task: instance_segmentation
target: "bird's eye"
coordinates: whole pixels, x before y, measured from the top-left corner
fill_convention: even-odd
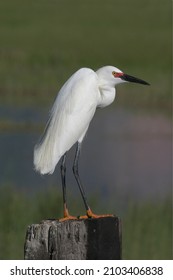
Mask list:
[[[117,73],[114,71],[113,70],[112,75],[115,77]]]

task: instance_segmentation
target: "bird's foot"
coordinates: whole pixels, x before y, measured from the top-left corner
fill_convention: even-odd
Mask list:
[[[69,215],[65,217],[59,219],[60,222],[71,220],[75,220],[78,219],[78,218],[74,216]]]
[[[90,210],[92,209],[88,209],[86,213],[87,214],[83,216],[79,216],[79,219],[83,219],[94,218],[99,218],[110,217],[114,217],[114,215],[110,214],[105,214],[99,215],[95,214]]]
[[[64,210],[64,217],[59,219],[60,223],[61,222],[69,220],[75,220],[78,218],[74,216],[72,216],[70,215],[67,208]]]

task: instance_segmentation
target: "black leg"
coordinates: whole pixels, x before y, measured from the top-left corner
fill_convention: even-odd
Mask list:
[[[84,190],[82,186],[82,185],[79,175],[78,168],[78,164],[80,152],[81,142],[80,144],[78,141],[77,146],[74,162],[73,167],[73,172],[79,188],[81,195],[82,195],[82,199],[83,199],[86,210],[88,211],[90,208],[88,204]]]
[[[82,196],[82,200],[83,199],[86,210],[86,212],[87,216],[80,216],[80,218],[97,218],[109,216],[113,216],[111,215],[95,215],[91,210],[88,204],[84,190],[82,186],[82,185],[79,175],[78,168],[78,164],[80,152],[81,142],[80,144],[78,141],[77,146],[74,162],[73,167],[73,172],[79,188],[80,192]]]
[[[68,214],[67,202],[66,193],[66,153],[65,153],[62,158],[61,167],[61,177],[62,183],[63,199],[64,215],[65,218]]]

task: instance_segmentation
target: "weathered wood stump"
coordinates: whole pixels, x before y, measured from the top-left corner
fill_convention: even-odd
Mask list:
[[[121,259],[121,226],[119,218],[115,217],[103,217],[105,218],[91,219],[71,220],[60,222],[57,220],[44,220],[39,224],[33,224],[28,226],[24,249],[24,258],[28,260],[76,260],[102,260],[100,259],[110,260]]]

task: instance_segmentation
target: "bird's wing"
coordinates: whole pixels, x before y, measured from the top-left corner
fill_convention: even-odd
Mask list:
[[[72,147],[77,141],[81,142],[88,128],[90,122],[95,112],[97,106],[99,95],[97,76],[95,72],[91,69],[83,68],[78,71],[74,74],[71,77],[64,85],[61,89],[55,101],[51,111],[49,120],[44,133],[39,144],[36,146],[34,156],[34,163],[37,170],[43,174],[48,173],[53,173],[55,167],[62,155]]]

